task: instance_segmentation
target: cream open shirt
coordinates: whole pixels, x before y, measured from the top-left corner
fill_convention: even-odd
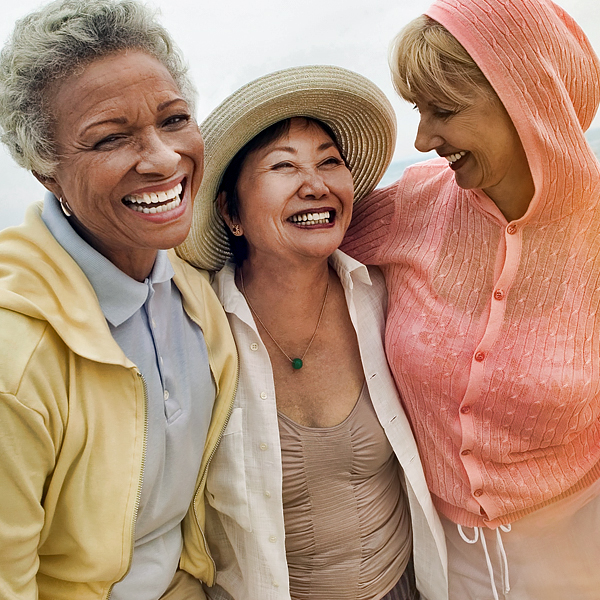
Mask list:
[[[234,284],[234,266],[228,262],[217,275],[213,285],[226,311],[238,348],[240,363],[239,385],[231,418],[212,462],[207,481],[206,535],[217,567],[217,587],[207,590],[211,599],[233,599],[289,600],[282,494],[282,470],[273,376],[267,351],[258,333],[246,301]],[[418,588],[427,600],[447,600],[446,549],[443,530],[430,498],[415,442],[386,361],[383,345],[387,294],[381,273],[376,269],[370,269],[337,250],[330,259],[330,263],[337,272],[345,291],[350,316],[357,335],[366,381],[375,411],[404,471],[412,518],[415,568]]]

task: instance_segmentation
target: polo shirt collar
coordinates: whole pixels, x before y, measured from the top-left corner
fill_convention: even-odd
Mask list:
[[[116,328],[136,313],[145,303],[153,285],[169,281],[175,275],[166,250],[159,250],[151,273],[144,283],[135,280],[127,275],[80,237],[62,211],[58,201],[53,194],[47,193],[44,200],[42,219],[54,237],[80,267],[90,282],[97,296],[102,312],[109,323]]]

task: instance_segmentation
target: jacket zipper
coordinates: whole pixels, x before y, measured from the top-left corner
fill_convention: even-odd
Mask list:
[[[141,473],[137,491],[134,509],[132,525],[132,535],[128,565],[125,577],[131,566],[133,556],[135,540],[135,525],[141,499],[141,495],[145,465],[147,443],[148,431],[148,413],[147,409],[148,399],[147,386],[146,381],[142,373],[136,367],[135,372],[141,381],[143,386],[144,408],[144,426],[143,443],[141,469]],[[119,582],[115,582],[110,587],[105,600],[109,600],[114,586]]]
[[[216,572],[216,565],[213,559],[208,546],[205,535],[200,523],[196,508],[196,502],[198,495],[208,471],[209,466],[223,436],[224,430],[226,429],[234,407],[234,402],[239,382],[239,367],[236,374],[235,383],[232,396],[227,415],[215,444],[208,459],[200,479],[198,487],[194,496],[193,504],[194,514],[198,528],[201,533],[207,555],[210,559],[213,567],[213,573]]]

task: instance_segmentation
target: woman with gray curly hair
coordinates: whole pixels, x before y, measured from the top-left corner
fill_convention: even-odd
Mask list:
[[[30,206],[23,225],[0,232],[0,549],[0,597],[26,599],[113,599],[204,598],[198,579],[212,583],[215,568],[204,541],[204,488],[208,464],[230,413],[236,384],[237,358],[226,317],[204,274],[166,250],[184,241],[191,224],[193,202],[203,174],[203,141],[193,115],[194,92],[177,49],[152,12],[134,0],[57,0],[18,22],[0,57],[0,126],[2,139],[17,162],[32,173],[49,190],[43,204]]]

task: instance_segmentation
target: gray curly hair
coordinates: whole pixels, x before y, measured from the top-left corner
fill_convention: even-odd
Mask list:
[[[53,176],[57,161],[53,140],[53,122],[47,96],[51,86],[96,59],[125,49],[139,49],[154,57],[166,67],[193,112],[196,93],[187,73],[187,68],[178,49],[167,31],[156,21],[156,11],[134,0],[56,0],[18,21],[10,38],[0,54],[0,138],[19,165],[42,176]]]

